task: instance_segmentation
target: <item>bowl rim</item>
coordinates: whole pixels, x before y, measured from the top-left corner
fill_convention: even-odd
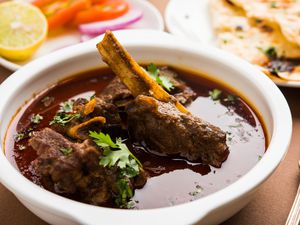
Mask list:
[[[238,180],[230,185],[216,192],[195,201],[168,207],[151,209],[131,210],[114,209],[89,205],[71,200],[45,190],[29,181],[10,164],[5,156],[2,142],[0,157],[0,182],[5,186],[19,198],[31,204],[36,205],[43,209],[49,210],[63,216],[85,224],[93,224],[93,221],[97,220],[97,215],[101,215],[101,220],[109,219],[114,225],[118,220],[127,221],[132,221],[134,216],[134,218],[141,221],[145,224],[145,218],[149,218],[148,222],[158,221],[162,218],[166,218],[171,214],[176,224],[196,222],[217,208],[221,207],[232,201],[241,197],[252,191],[269,177],[283,159],[287,151],[291,139],[292,129],[292,121],[290,109],[283,95],[274,83],[253,66],[237,57],[212,47],[200,45],[188,40],[179,38],[163,32],[148,30],[125,30],[114,33],[126,47],[156,47],[162,50],[167,49],[174,49],[187,52],[189,54],[195,54],[204,56],[216,61],[220,61],[237,70],[241,73],[251,75],[254,82],[259,86],[262,93],[269,101],[269,105],[272,109],[273,123],[273,133],[265,156],[249,171]],[[37,76],[42,72],[52,67],[57,63],[62,63],[77,57],[82,57],[86,54],[96,51],[94,44],[104,36],[100,36],[99,38],[74,46],[59,50],[29,63],[16,72],[3,82],[0,87],[0,96],[7,96],[18,91],[18,87],[28,83],[32,78]],[[6,99],[4,98],[0,103],[0,122],[5,112]],[[182,218],[182,209],[187,214]],[[117,211],[118,219],[114,216]],[[199,212],[199,208],[204,209]],[[12,91],[10,87],[14,87]]]

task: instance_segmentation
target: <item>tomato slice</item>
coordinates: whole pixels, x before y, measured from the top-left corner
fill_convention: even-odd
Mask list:
[[[48,26],[50,30],[64,25],[72,21],[78,12],[79,12],[88,8],[91,4],[90,0],[61,0],[57,1],[49,0],[38,0],[33,3],[34,4],[38,6],[39,6],[46,17],[48,22]]]
[[[74,21],[76,25],[80,24],[106,20],[114,19],[121,16],[126,13],[129,9],[129,5],[126,1],[122,0],[91,0],[94,1],[98,1],[103,3],[93,5],[92,7],[86,10],[79,12],[76,16]]]

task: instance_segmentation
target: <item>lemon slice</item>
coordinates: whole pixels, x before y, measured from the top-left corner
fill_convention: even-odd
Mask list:
[[[15,61],[20,61],[25,60],[32,56],[33,54],[46,38],[47,34],[48,27],[46,18],[40,10],[36,7],[27,3],[12,1],[0,3],[0,56]]]

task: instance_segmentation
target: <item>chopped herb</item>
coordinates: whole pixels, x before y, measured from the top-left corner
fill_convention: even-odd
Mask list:
[[[133,196],[133,191],[130,185],[130,182],[128,178],[123,177],[123,178],[118,179],[117,183],[117,187],[119,192],[119,195],[116,197],[115,202],[120,208],[129,208],[128,203],[128,199],[132,198]]]
[[[169,78],[168,78],[164,76],[157,76],[156,80],[158,84],[165,88],[166,90],[170,92],[174,87],[172,83]]]
[[[52,121],[50,121],[49,125],[57,124],[63,126],[71,121],[76,118],[80,118],[81,115],[79,113],[73,114],[57,113],[54,117]]]
[[[28,132],[28,137],[32,137],[33,133],[33,131],[29,131],[31,132]]]
[[[147,66],[147,71],[151,78],[153,79],[161,86],[165,89],[170,92],[174,87],[173,84],[169,78],[165,76],[160,76],[159,74],[159,70],[155,64],[151,63],[151,64]]]
[[[47,96],[45,97],[41,100],[41,101],[45,107],[47,107],[51,105],[54,101],[54,97],[51,97]]]
[[[90,96],[90,100],[93,100],[96,96],[96,94],[92,94],[94,95]]]
[[[259,161],[263,158],[262,157],[261,155],[258,155],[258,159]]]
[[[127,207],[125,208],[130,209],[131,209],[135,208],[137,202],[132,200],[127,203]]]
[[[272,74],[277,75],[278,75],[279,71],[280,73],[280,68],[276,67],[273,67],[269,69]]]
[[[25,150],[26,148],[26,146],[22,145],[18,145],[18,149],[21,151]]]
[[[276,48],[271,46],[272,47],[269,47],[265,49],[264,49],[261,47],[257,47],[258,51],[259,50],[267,56],[268,58],[273,59],[277,57],[277,55]]]
[[[70,147],[66,147],[68,148],[61,147],[63,148],[58,149],[66,156],[70,155],[73,151],[74,150]]]
[[[224,99],[224,101],[233,102],[237,100],[239,98],[237,96],[229,94],[230,95],[226,95],[228,96]]]
[[[265,50],[265,54],[270,58],[276,58],[277,57],[277,53],[275,48],[274,47],[270,47]]]
[[[90,137],[94,138],[94,142],[99,146],[105,149],[106,148],[110,148],[108,147],[114,148],[118,148],[117,144],[114,143],[111,138],[109,134],[105,134],[101,132],[99,133],[91,131],[90,132]]]
[[[103,149],[103,157],[101,157],[99,164],[104,167],[111,167],[116,166],[120,168],[120,172],[118,177],[117,184],[119,195],[114,199],[117,205],[122,208],[130,208],[130,204],[128,204],[128,200],[133,196],[133,190],[130,184],[130,180],[129,179],[134,177],[138,175],[142,166],[138,159],[130,152],[127,146],[123,142],[121,138],[117,138],[115,142],[111,139],[110,134],[105,134],[101,132],[99,133],[90,131],[90,135],[94,140],[95,143]]]
[[[218,89],[214,89],[211,91],[209,91],[209,96],[210,96],[212,100],[216,101],[217,99],[218,101],[222,93],[222,91]]]
[[[147,66],[147,70],[148,74],[152,77],[156,77],[155,78],[158,76],[159,72],[159,70],[155,64],[151,63],[151,64]]]
[[[17,133],[14,137],[15,142],[18,142],[26,138],[28,136],[24,133],[20,132],[21,133]]]
[[[39,124],[43,119],[43,115],[42,117],[40,114],[36,114],[31,117],[31,122],[35,124]]]
[[[128,167],[135,170],[138,174],[139,170],[139,166],[142,167],[142,166],[138,159],[131,153],[127,147],[120,138],[116,138],[116,142],[113,142],[110,136],[101,132],[99,133],[90,131],[90,135],[94,140],[96,144],[104,149],[103,156],[100,161],[100,165],[106,167],[106,166],[111,167],[117,165],[119,168],[124,169]]]
[[[61,104],[59,112],[69,113],[73,111],[73,104],[74,102],[69,100],[69,101],[64,102]]]

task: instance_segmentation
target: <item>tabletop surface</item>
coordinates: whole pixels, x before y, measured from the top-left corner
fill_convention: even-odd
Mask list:
[[[293,118],[293,135],[291,144],[287,156],[274,173],[259,189],[250,203],[238,213],[228,220],[221,224],[224,225],[281,225],[285,223],[287,217],[297,190],[299,182],[298,160],[300,159],[300,107],[299,105],[300,89],[284,88],[280,88],[287,100],[291,109]],[[0,224],[7,225],[43,225],[47,224],[37,217],[24,207],[5,187],[0,184]],[[168,0],[149,0],[163,13]],[[0,83],[12,72],[0,66]]]

